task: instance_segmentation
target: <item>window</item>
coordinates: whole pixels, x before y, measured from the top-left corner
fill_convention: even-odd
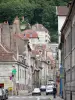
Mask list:
[[[44,41],[47,42],[47,40]]]
[[[16,41],[14,41],[14,47],[16,47]]]
[[[66,56],[66,41],[65,39],[64,46],[64,56]]]
[[[21,77],[21,68],[20,70],[20,79]]]
[[[22,76],[24,79],[24,71],[23,69]]]

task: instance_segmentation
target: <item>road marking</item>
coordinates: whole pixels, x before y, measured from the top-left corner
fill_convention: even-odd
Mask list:
[[[38,98],[37,96],[37,100],[40,100],[39,96]]]
[[[7,98],[13,98],[13,96],[9,97]]]
[[[21,97],[24,98],[28,98],[26,97]]]
[[[53,97],[50,97],[50,100],[53,100]]]
[[[21,98],[19,97],[14,97],[17,98]]]
[[[34,98],[31,96],[29,97],[27,98]]]

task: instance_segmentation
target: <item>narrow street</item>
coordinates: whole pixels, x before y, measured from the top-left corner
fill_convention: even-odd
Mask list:
[[[64,100],[59,97],[57,97],[54,99],[53,96],[54,95],[50,95],[46,96],[45,93],[45,92],[41,94],[43,95],[39,96],[31,96],[33,95],[27,96],[11,96],[7,99],[9,100]]]
[[[33,96],[32,95],[28,96],[10,96],[8,100],[51,100],[49,99],[53,100],[53,96],[51,95],[46,96],[44,91],[41,95],[42,96],[35,96],[37,95]]]
[[[54,99],[52,95],[48,95],[50,96],[13,96],[9,97],[9,99],[7,100],[64,100],[59,97],[57,97]]]
[[[75,100],[75,0],[0,0],[0,100]]]
[[[52,100],[52,96],[14,96],[12,97],[13,96],[9,97],[9,99],[7,100],[50,100],[51,99]]]

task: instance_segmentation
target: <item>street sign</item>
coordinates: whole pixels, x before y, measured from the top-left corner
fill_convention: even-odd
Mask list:
[[[12,80],[12,76],[10,76],[10,80]]]
[[[12,75],[13,73],[15,76],[16,72],[16,69],[13,69],[12,71]]]
[[[60,78],[64,78],[64,73],[62,73],[61,75],[60,73]]]

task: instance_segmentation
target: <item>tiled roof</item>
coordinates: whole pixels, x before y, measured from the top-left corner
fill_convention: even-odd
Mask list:
[[[20,34],[16,34],[17,37],[24,39],[34,38],[38,38],[38,34],[34,31],[32,30],[26,30],[24,31]]]
[[[67,6],[57,6],[57,15],[60,16],[67,16],[69,9]]]
[[[14,54],[13,53],[8,51],[1,43],[0,45],[0,61],[15,61],[14,56]]]

